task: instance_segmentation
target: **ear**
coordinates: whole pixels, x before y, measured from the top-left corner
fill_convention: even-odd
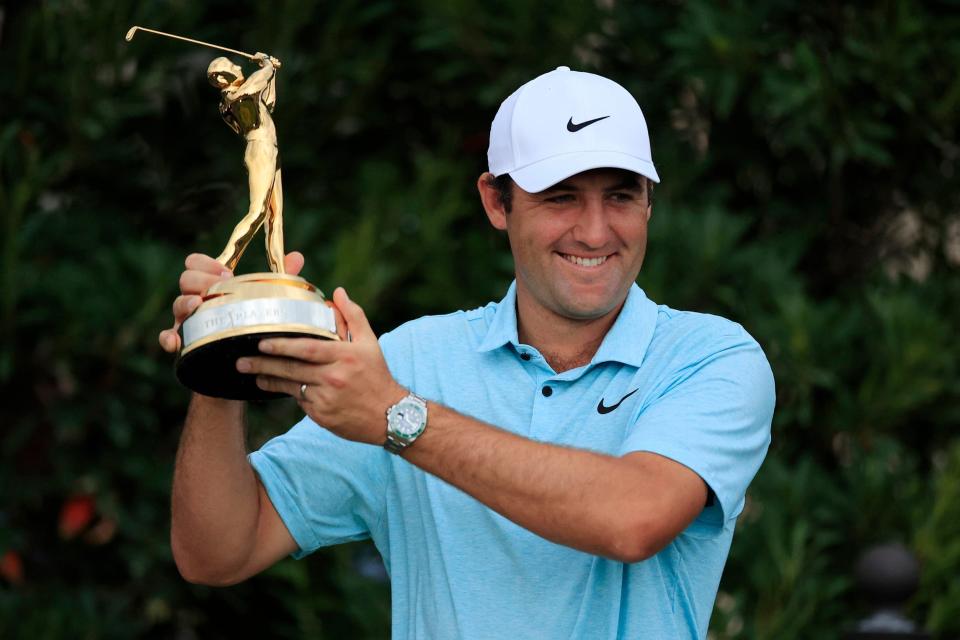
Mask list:
[[[500,200],[497,190],[490,182],[494,177],[491,173],[485,172],[478,178],[477,185],[483,207],[492,226],[497,229],[503,231],[507,230],[507,215]]]

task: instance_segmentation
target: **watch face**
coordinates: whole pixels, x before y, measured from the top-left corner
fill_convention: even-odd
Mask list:
[[[422,408],[412,403],[403,403],[398,409],[397,415],[398,419],[395,430],[400,434],[404,436],[412,436],[417,434],[420,430],[425,419],[425,413]]]
[[[425,408],[412,401],[403,400],[391,409],[389,417],[389,430],[400,437],[409,438],[416,437],[423,429],[426,419],[426,413]]]

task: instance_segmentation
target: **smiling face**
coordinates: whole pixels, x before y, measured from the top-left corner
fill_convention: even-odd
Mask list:
[[[579,321],[597,320],[617,313],[640,270],[645,253],[648,223],[651,213],[645,179],[631,172],[613,169],[598,169],[577,174],[539,193],[528,193],[513,184],[512,209],[508,214],[499,203],[495,190],[482,175],[479,184],[484,205],[492,224],[508,234],[516,268],[518,306],[522,314],[525,309],[541,317]]]

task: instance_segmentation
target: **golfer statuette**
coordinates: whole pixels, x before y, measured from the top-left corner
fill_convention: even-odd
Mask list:
[[[210,62],[207,72],[209,82],[221,91],[220,114],[226,124],[246,141],[244,157],[249,183],[249,206],[217,260],[232,272],[256,232],[264,226],[268,262],[271,272],[236,276],[214,284],[203,294],[203,302],[181,325],[181,346],[176,367],[177,378],[186,386],[203,395],[244,400],[266,399],[278,395],[260,389],[251,375],[238,373],[234,364],[239,357],[258,353],[257,343],[265,337],[286,336],[338,339],[334,311],[325,303],[322,292],[302,278],[285,273],[282,222],[283,199],[276,130],[271,116],[276,103],[276,74],[281,65],[280,60],[263,53],[252,55],[183,37],[135,26],[125,35],[128,42],[139,30],[231,52],[255,61],[261,67],[245,79],[241,68],[223,56]]]

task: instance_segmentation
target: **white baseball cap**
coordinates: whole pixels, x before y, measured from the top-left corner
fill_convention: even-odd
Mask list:
[[[526,192],[537,193],[577,173],[596,168],[619,168],[635,172],[659,183],[659,177],[653,164],[647,126],[639,105],[627,90],[611,80],[591,73],[572,71],[567,67],[561,66],[524,84],[502,103],[492,123],[488,153],[489,172],[496,176],[507,174]]]

